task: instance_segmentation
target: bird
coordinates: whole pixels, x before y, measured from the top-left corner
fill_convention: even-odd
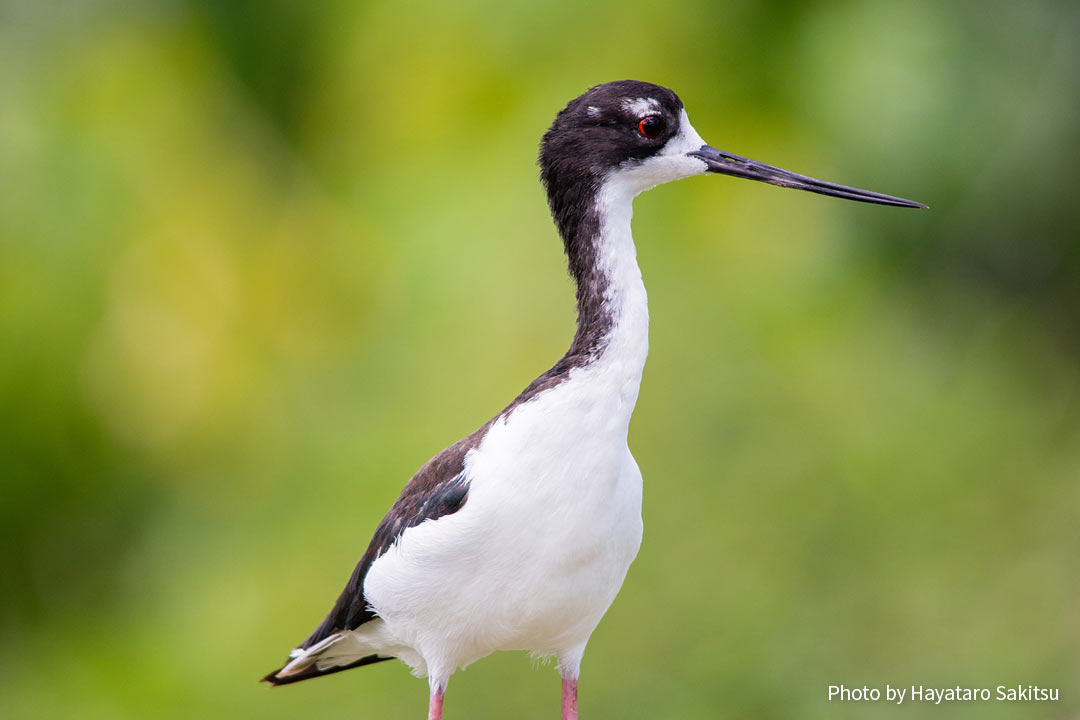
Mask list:
[[[262,679],[280,686],[398,657],[429,684],[428,720],[441,720],[445,693],[452,673],[496,651],[523,650],[554,659],[561,678],[563,720],[578,720],[578,677],[587,642],[620,589],[642,541],[642,475],[628,446],[628,432],[648,352],[649,307],[631,231],[633,198],[657,185],[698,175],[721,174],[867,203],[914,208],[927,207],[911,200],[826,182],[716,149],[702,141],[676,92],[648,82],[624,80],[594,86],[561,109],[539,143],[540,176],[576,289],[577,328],[567,352],[483,426],[429,459],[410,479],[382,521],[331,610],[310,635],[288,654],[288,662]]]

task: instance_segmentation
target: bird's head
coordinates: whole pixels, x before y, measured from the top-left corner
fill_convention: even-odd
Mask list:
[[[657,85],[636,81],[616,81],[594,87],[569,103],[557,116],[541,142],[539,162],[553,212],[559,218],[565,204],[589,196],[605,184],[614,185],[632,196],[663,183],[705,173],[724,174],[864,202],[907,207],[926,207],[913,201],[817,180],[719,150],[706,144],[690,122],[681,100],[673,91]]]
[[[585,181],[598,186],[616,173],[631,193],[636,194],[662,183],[707,172],[704,162],[687,154],[706,145],[689,122],[681,100],[673,91],[653,84],[635,81],[619,81],[596,86],[572,101],[559,113],[541,142],[540,163],[543,180],[549,191]]]

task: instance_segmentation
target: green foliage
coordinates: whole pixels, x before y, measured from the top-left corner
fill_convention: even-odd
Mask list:
[[[1076,176],[1080,16],[1069,2],[616,3],[0,2],[0,630],[0,715],[6,718],[283,717],[422,717],[427,689],[391,663],[273,692],[255,682],[322,618],[400,486],[430,454],[477,427],[566,349],[574,323],[571,290],[533,166],[538,139],[562,103],[597,82],[630,77],[667,84],[683,95],[698,129],[713,145],[812,175],[920,200],[933,208],[922,213],[863,206],[713,176],[659,189],[638,200],[635,230],[653,309],[652,352],[630,438],[646,480],[646,542],[585,660],[581,701],[586,718],[860,718],[890,715],[889,706],[827,703],[826,686],[1029,684],[1061,687],[1059,704],[950,705],[950,718],[1061,718],[1076,714],[1080,461],[1080,223]],[[554,717],[559,689],[553,671],[530,672],[524,655],[498,655],[453,678],[448,718]]]

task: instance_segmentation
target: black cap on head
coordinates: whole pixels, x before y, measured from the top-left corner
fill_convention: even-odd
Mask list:
[[[672,90],[647,82],[624,80],[598,85],[571,101],[558,114],[540,144],[539,165],[553,215],[565,237],[567,229],[565,222],[579,214],[571,205],[592,199],[604,175],[626,163],[643,160],[659,152],[668,140],[679,131],[683,104]]]
[[[545,184],[550,187],[555,176],[560,178],[567,172],[602,174],[629,160],[641,160],[659,151],[667,140],[679,130],[679,118],[684,105],[672,90],[650,83],[627,80],[598,85],[571,101],[558,114],[541,142],[539,161]],[[660,120],[656,127],[641,127],[641,120],[647,116],[655,116]]]

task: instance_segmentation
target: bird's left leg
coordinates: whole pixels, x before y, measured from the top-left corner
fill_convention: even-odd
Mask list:
[[[558,668],[562,681],[562,720],[578,720],[578,680],[581,660],[584,652],[584,643],[580,646],[558,654]]]
[[[578,682],[577,678],[562,677],[562,720],[578,720],[578,708],[577,704],[578,686]]]

